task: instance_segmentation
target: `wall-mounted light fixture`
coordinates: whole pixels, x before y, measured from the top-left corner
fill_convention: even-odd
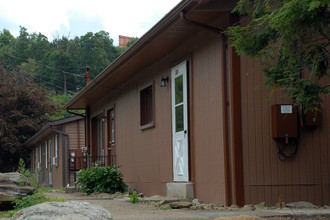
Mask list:
[[[74,163],[75,161],[75,152],[71,152],[71,162]]]
[[[160,87],[166,87],[168,80],[169,82],[169,78],[167,75],[166,77],[162,77],[160,83]]]
[[[102,122],[106,122],[107,118],[108,117],[104,115],[102,118]]]

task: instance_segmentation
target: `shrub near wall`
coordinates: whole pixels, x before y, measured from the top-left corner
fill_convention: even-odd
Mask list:
[[[78,174],[78,179],[76,183],[77,185],[84,193],[89,194],[96,192],[103,193],[110,193],[112,194],[118,192],[123,192],[127,191],[127,186],[124,182],[122,177],[124,176],[119,172],[119,167],[112,166],[104,167],[97,166],[89,169],[85,169],[78,171],[77,176]]]

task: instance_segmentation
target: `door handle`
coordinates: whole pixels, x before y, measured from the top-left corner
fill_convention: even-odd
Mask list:
[[[187,134],[187,130],[184,130],[184,133]]]

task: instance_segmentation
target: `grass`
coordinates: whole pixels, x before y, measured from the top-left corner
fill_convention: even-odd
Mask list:
[[[12,217],[15,213],[25,208],[38,204],[46,202],[54,201],[59,202],[65,202],[65,198],[50,198],[46,196],[45,197],[45,192],[49,192],[58,189],[64,189],[62,188],[55,188],[39,187],[34,194],[26,196],[26,197],[19,199],[21,198],[14,198],[14,209],[12,210],[6,211],[4,212],[0,212],[0,218],[8,218]]]
[[[171,210],[172,208],[168,206],[169,207],[162,207],[161,210]]]

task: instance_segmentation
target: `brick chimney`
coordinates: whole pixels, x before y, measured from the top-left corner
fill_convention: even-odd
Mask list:
[[[133,39],[133,37],[123,36],[124,35],[119,35],[119,47],[122,48],[126,48],[127,43],[132,39]]]

